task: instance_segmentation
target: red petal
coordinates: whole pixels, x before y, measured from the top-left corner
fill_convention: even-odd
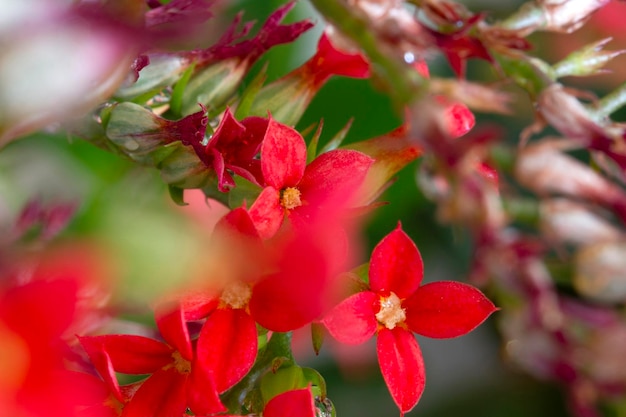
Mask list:
[[[214,229],[214,233],[220,233],[235,234],[235,236],[242,235],[254,239],[258,239],[259,235],[254,223],[250,215],[246,209],[241,207],[232,210],[219,220]]]
[[[328,280],[328,262],[322,249],[309,239],[310,235],[296,235],[292,241],[282,250],[282,257],[280,261],[279,272],[263,279],[253,287],[253,292],[249,305],[251,315],[259,324],[272,331],[284,332],[293,330],[308,324],[313,320],[319,317],[323,310]]]
[[[261,148],[261,155],[262,169],[265,181],[269,185],[279,190],[283,188],[297,185],[301,179],[306,165],[306,143],[300,134],[294,129],[270,118],[268,127]]]
[[[370,71],[369,64],[360,53],[349,53],[336,49],[324,32],[319,40],[316,54],[305,64],[306,72],[314,76],[313,85],[320,85],[333,75],[338,75],[356,78],[366,78],[370,76]]]
[[[203,415],[211,415],[227,411],[227,409],[222,403],[219,397],[219,393],[215,387],[215,383],[208,370],[201,367],[197,361],[192,364],[192,370],[188,382],[188,393],[187,391],[188,406],[196,416]]]
[[[28,341],[34,347],[47,344],[51,341],[61,336],[74,319],[77,297],[77,282],[72,279],[57,279],[53,281],[36,280],[26,284],[7,289],[0,301],[0,318],[8,328]],[[51,271],[58,276],[69,273],[64,270]],[[42,273],[42,278],[50,278]]]
[[[212,294],[205,292],[193,292],[182,296],[180,300],[184,314],[184,318],[189,321],[202,319],[206,317],[216,309],[219,303],[219,294]]]
[[[160,370],[144,381],[128,403],[124,406],[121,417],[180,417],[184,414],[187,407],[186,398],[187,375],[180,373],[173,368],[165,370]]]
[[[378,332],[377,349],[379,365],[386,384],[395,402],[400,409],[402,414],[411,410],[417,403],[423,392],[425,384],[425,371],[422,354],[418,344],[413,334],[402,328],[397,327],[392,330],[384,328]]]
[[[302,180],[298,187],[303,197],[310,203],[312,199],[319,204],[334,196],[341,196],[344,204],[348,203],[350,193],[354,193],[362,184],[370,167],[375,162],[372,158],[360,152],[352,150],[334,150],[320,155],[306,167]]]
[[[95,368],[111,391],[120,402],[124,400],[119,386],[111,360],[99,338],[95,337],[79,337],[80,342]]]
[[[162,336],[167,343],[178,351],[185,360],[193,360],[193,355],[191,343],[182,308],[178,306],[172,310],[157,311],[156,315],[156,323]]]
[[[146,337],[133,335],[107,335],[92,337],[94,343],[102,343],[104,349],[109,356],[114,369],[118,372],[129,374],[146,374],[153,373],[173,361],[172,354],[174,350],[170,347],[163,343]]]
[[[393,292],[401,299],[406,298],[416,291],[420,284],[423,277],[423,264],[419,251],[414,243],[399,226],[379,242],[372,252],[369,273],[371,291],[383,293]]]
[[[497,310],[493,303],[474,287],[463,283],[451,281],[442,281],[427,284],[421,287],[409,298],[403,303],[406,313],[406,324],[413,331],[421,335],[434,338],[449,338],[464,335],[478,326],[492,313]]]
[[[226,391],[242,379],[252,367],[257,355],[257,333],[255,321],[242,309],[225,308],[216,310],[209,316],[201,331],[197,344],[197,360],[199,366],[210,374],[215,383],[215,387],[219,393]]]
[[[273,397],[266,405],[263,412],[263,417],[315,417],[315,409],[314,400],[310,388],[288,391]]]
[[[260,236],[264,239],[268,239],[275,235],[282,224],[284,217],[284,210],[280,203],[280,196],[279,192],[276,188],[269,186],[264,189],[250,208],[249,213]]]
[[[359,344],[364,342],[371,338],[375,333],[377,328],[377,321],[375,317],[376,311],[376,303],[378,300],[378,296],[375,292],[365,291],[353,295],[346,299],[336,306],[323,318],[322,322],[326,327],[331,335],[340,342],[348,344]]]

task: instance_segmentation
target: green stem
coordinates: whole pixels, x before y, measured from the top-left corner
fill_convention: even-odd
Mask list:
[[[591,111],[592,116],[594,120],[598,121],[610,116],[613,113],[625,105],[626,105],[626,83],[624,83],[598,101]]]
[[[331,0],[310,0],[313,5],[325,18],[345,35],[361,47],[370,60],[373,70],[387,89],[397,107],[401,109],[419,99],[427,90],[427,81],[408,65],[401,61],[401,57],[395,57],[380,43],[371,27],[370,22],[365,18],[353,13],[343,1]]]
[[[264,406],[258,385],[259,379],[267,372],[271,370],[277,360],[283,364],[288,363],[295,363],[291,349],[291,333],[282,333],[274,332],[271,337],[265,348],[261,349],[254,365],[248,374],[236,385],[224,394],[222,401],[229,411],[236,414],[247,413],[258,413],[262,412]]]

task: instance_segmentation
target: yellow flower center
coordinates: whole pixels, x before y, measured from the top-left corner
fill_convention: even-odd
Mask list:
[[[404,322],[406,318],[406,314],[401,305],[401,301],[395,293],[391,292],[388,297],[381,297],[380,304],[380,309],[375,318],[383,325],[390,330],[395,328],[397,324]]]
[[[191,371],[191,362],[185,359],[181,356],[180,352],[176,351],[172,353],[172,356],[174,360],[174,366],[176,370],[180,373],[185,374],[189,374]]]
[[[251,297],[252,293],[251,287],[247,284],[240,281],[234,281],[227,286],[223,291],[221,295],[220,300],[222,303],[235,309],[240,309],[246,307]]]
[[[281,196],[280,203],[283,207],[289,210],[293,209],[302,205],[301,197],[301,193],[297,188],[293,187],[288,187],[281,192]]]

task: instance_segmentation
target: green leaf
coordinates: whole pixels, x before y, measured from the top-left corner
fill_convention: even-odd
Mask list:
[[[170,101],[170,110],[177,116],[182,116],[182,105],[183,95],[189,81],[194,71],[195,67],[195,62],[185,71],[183,75],[173,88],[172,95]]]
[[[267,77],[266,73],[267,67],[267,63],[266,63],[260,73],[256,75],[250,83],[245,89],[242,94],[236,109],[234,116],[237,120],[241,120],[249,115],[254,101],[257,95],[263,86]]]
[[[184,190],[181,188],[175,187],[177,186],[168,185],[168,190],[171,198],[174,202],[175,203],[180,206],[185,206],[189,204],[184,201]]]

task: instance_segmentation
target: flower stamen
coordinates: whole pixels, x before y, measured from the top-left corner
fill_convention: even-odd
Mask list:
[[[404,322],[406,318],[406,313],[401,305],[401,301],[395,293],[391,292],[388,297],[381,297],[380,302],[380,311],[375,315],[377,320],[388,329],[392,330],[400,323]]]
[[[181,356],[180,352],[176,351],[172,353],[172,356],[174,360],[174,366],[177,371],[182,374],[189,374],[191,371],[191,363],[189,360],[185,359]]]
[[[240,309],[246,307],[251,297],[252,293],[251,287],[247,284],[239,281],[234,281],[225,288],[222,293],[220,299],[222,303],[235,309]]]
[[[297,188],[293,187],[287,187],[281,192],[281,196],[280,203],[284,208],[289,210],[293,209],[302,205],[301,197],[301,193]]]

